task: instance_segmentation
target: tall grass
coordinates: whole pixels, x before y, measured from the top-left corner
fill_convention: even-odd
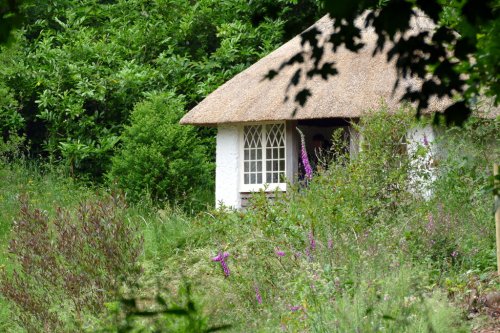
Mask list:
[[[434,196],[429,199],[408,190],[410,159],[400,148],[407,130],[416,124],[403,113],[390,116],[377,114],[365,119],[360,128],[367,144],[356,160],[350,160],[345,157],[316,175],[307,188],[295,187],[273,202],[269,202],[264,195],[255,197],[252,206],[245,212],[219,211],[203,213],[193,219],[174,211],[160,212],[148,228],[154,236],[161,230],[171,235],[150,237],[151,253],[162,259],[163,269],[159,276],[174,289],[184,279],[191,281],[210,318],[218,324],[231,317],[234,331],[266,331],[370,332],[374,331],[405,332],[433,332],[465,331],[469,325],[458,305],[467,284],[478,276],[487,277],[494,267],[494,228],[490,228],[492,196],[487,190],[490,172],[486,162],[480,158],[491,147],[477,135],[496,137],[492,129],[487,135],[476,132],[477,122],[462,130],[455,129],[442,136],[453,149],[447,148],[448,154],[440,157],[436,172],[437,180],[433,185]],[[231,275],[226,279],[219,264],[210,260],[221,251],[229,253],[227,260]],[[497,126],[497,122],[481,122],[481,131]],[[485,289],[498,287],[498,281],[485,279]],[[463,146],[478,154],[464,160]]]
[[[473,121],[464,129],[444,130],[441,145],[446,146],[446,154],[440,156],[435,170],[437,179],[433,184],[433,196],[429,199],[408,190],[410,159],[401,149],[408,129],[416,123],[404,113],[389,115],[378,113],[364,119],[359,130],[363,132],[365,145],[356,160],[341,155],[325,170],[316,173],[307,187],[296,185],[272,202],[263,195],[256,195],[247,211],[216,210],[201,212],[194,217],[175,207],[156,207],[147,200],[127,209],[127,217],[144,235],[143,274],[138,282],[141,287],[135,291],[135,296],[154,295],[165,288],[172,304],[184,302],[183,290],[186,283],[192,286],[191,298],[203,312],[201,316],[206,328],[231,323],[229,331],[240,332],[458,332],[471,330],[462,304],[473,281],[481,292],[500,287],[498,281],[490,277],[495,265],[491,194],[488,189],[490,178],[490,153],[495,144],[498,122]],[[84,187],[54,173],[20,167],[3,166],[0,172],[12,179],[0,178],[4,199],[0,200],[2,211],[0,226],[8,231],[18,206],[16,196],[27,189],[40,206],[50,210],[57,203],[71,208],[83,197],[92,196],[94,190]],[[112,318],[123,316],[114,309],[88,327],[88,331],[116,327]],[[162,322],[163,327],[181,333],[186,326],[169,317]],[[225,277],[220,261],[212,261],[213,257],[225,252],[230,275]],[[11,328],[9,311],[2,307],[0,321]],[[135,323],[148,331],[148,319]],[[144,311],[155,305],[139,303]],[[3,236],[3,249],[9,236]],[[4,256],[3,263],[8,266],[9,260]]]

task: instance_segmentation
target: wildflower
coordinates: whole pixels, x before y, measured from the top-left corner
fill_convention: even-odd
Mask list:
[[[424,134],[423,140],[423,144],[426,148],[427,147],[429,146],[429,142],[427,137],[428,136]]]
[[[306,149],[305,141],[305,137],[302,131],[298,128],[296,128],[300,135],[301,139],[301,160],[304,167],[305,175],[306,179],[312,179],[312,175],[313,173],[311,165],[310,165]]]
[[[310,251],[309,247],[305,249],[305,252],[306,256],[311,263],[313,261],[313,257]]]
[[[225,260],[229,255],[229,253],[225,252],[219,252],[219,254],[215,257],[212,258],[212,261],[219,262],[220,262],[222,268],[224,273],[225,277],[227,277],[230,275],[230,271]]]
[[[458,251],[456,250],[454,250],[451,254],[452,257],[455,258],[458,256]]]
[[[289,307],[292,312],[295,312],[301,309],[301,306],[291,306]]]
[[[311,251],[314,251],[316,248],[316,243],[313,232],[311,231],[309,234],[309,239],[310,247]]]
[[[255,284],[254,289],[255,287],[255,291],[256,299],[258,304],[262,304],[262,298],[257,284]]]
[[[285,252],[278,249],[275,249],[275,254],[279,257],[283,257],[285,256]]]
[[[330,248],[330,251],[333,247],[333,240],[331,239],[329,239],[327,245],[329,250]]]

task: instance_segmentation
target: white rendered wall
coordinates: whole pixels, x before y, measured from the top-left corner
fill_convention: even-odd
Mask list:
[[[216,207],[223,205],[228,207],[237,208],[241,208],[241,201],[239,191],[240,178],[239,177],[239,169],[240,135],[239,126],[223,125],[219,125],[216,140],[216,189],[215,193],[216,203]]]
[[[430,198],[432,194],[431,186],[436,177],[433,165],[438,152],[438,148],[435,142],[436,134],[431,125],[424,126],[419,126],[412,129],[407,133],[408,153],[412,159],[411,163],[410,178],[410,189],[415,194],[421,195],[425,198]]]

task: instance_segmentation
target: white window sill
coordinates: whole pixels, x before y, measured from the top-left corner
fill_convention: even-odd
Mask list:
[[[287,187],[287,183],[274,183],[272,184],[251,184],[241,185],[240,188],[240,192],[244,193],[247,192],[258,192],[262,190],[262,191],[267,192],[273,192],[277,190],[280,191],[285,192]]]

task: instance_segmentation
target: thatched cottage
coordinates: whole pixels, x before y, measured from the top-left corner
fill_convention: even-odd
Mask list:
[[[335,129],[344,127],[351,154],[358,150],[359,139],[349,124],[357,121],[367,110],[379,108],[382,101],[391,109],[397,108],[405,88],[419,82],[408,80],[402,82],[397,90],[393,91],[396,73],[393,63],[387,63],[385,54],[371,55],[377,38],[373,31],[365,30],[362,37],[366,45],[360,52],[354,53],[342,48],[333,54],[328,46],[324,61],[334,61],[339,74],[324,80],[317,77],[304,83],[313,93],[304,106],[293,113],[297,106],[293,97],[303,86],[289,88],[290,80],[298,65],[284,68],[272,81],[264,78],[270,69],[275,69],[302,49],[300,35],[294,38],[228,81],[208,96],[181,119],[181,124],[217,127],[216,166],[216,201],[218,206],[222,204],[239,209],[250,193],[264,188],[269,191],[286,190],[286,180],[295,180],[299,171],[299,137],[296,127],[300,128],[305,135],[307,148],[311,151],[314,137],[330,138]],[[425,138],[431,142],[435,136],[431,127],[414,130],[409,137],[409,141],[420,142]],[[329,17],[324,17],[314,25],[327,37],[332,27]],[[430,103],[429,112],[443,110],[444,102],[435,100]],[[427,21],[423,18],[414,23],[414,29],[429,29]],[[307,61],[299,66],[312,66]]]

